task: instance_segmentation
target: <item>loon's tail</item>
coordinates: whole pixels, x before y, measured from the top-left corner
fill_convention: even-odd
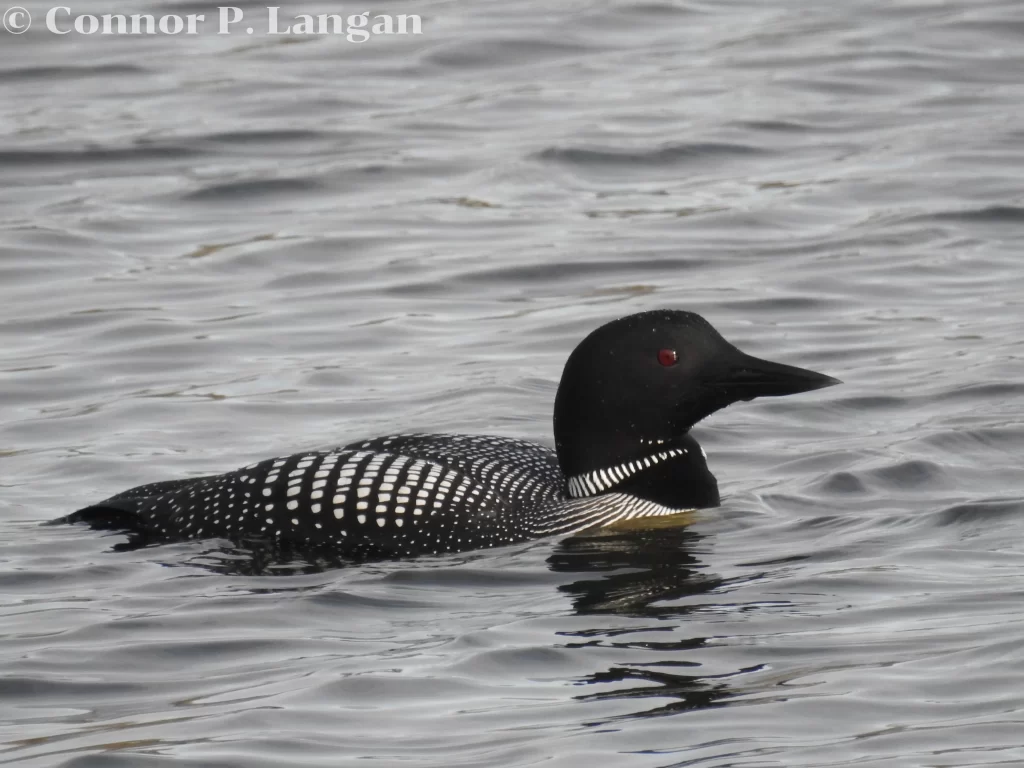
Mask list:
[[[62,524],[85,523],[94,529],[105,530],[123,530],[143,533],[148,530],[141,513],[153,505],[165,494],[175,492],[205,478],[199,477],[153,483],[132,488],[95,504],[83,508],[63,517],[52,520],[47,524]]]
[[[157,496],[122,499],[113,498],[78,510],[63,517],[48,521],[49,525],[84,523],[97,530],[138,530],[140,521],[139,513],[158,497]]]

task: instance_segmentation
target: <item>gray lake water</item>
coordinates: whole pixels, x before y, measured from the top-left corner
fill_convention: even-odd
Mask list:
[[[619,2],[380,2],[372,11],[422,15],[423,33],[351,43],[340,37],[229,35],[110,37],[49,34],[40,23],[48,6],[28,0],[34,28],[0,42],[0,764],[24,766],[301,766],[730,768],[1024,766],[1024,8],[1018,0]],[[227,470],[263,458],[408,429],[492,433],[550,442],[551,402],[564,359],[577,341],[605,320],[657,306],[697,310],[747,352],[834,374],[845,386],[729,407],[696,428],[724,494],[723,507],[699,513],[690,527],[584,536],[451,556],[334,569],[258,562],[216,540],[118,552],[122,535],[38,524],[138,483]],[[108,5],[99,0],[75,12],[217,13],[196,2]],[[310,4],[281,12],[360,12],[365,8]]]

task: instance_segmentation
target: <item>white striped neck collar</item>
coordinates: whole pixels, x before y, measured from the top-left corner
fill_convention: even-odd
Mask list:
[[[644,470],[668,459],[688,453],[688,449],[680,447],[668,449],[631,461],[622,463],[611,467],[594,470],[569,477],[567,482],[569,497],[574,498],[581,498],[595,495],[609,491],[620,483]]]

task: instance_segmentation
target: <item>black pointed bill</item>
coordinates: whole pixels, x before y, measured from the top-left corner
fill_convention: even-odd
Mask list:
[[[768,361],[741,353],[732,360],[728,368],[715,383],[731,394],[735,399],[750,400],[758,397],[773,396],[783,396],[816,390],[842,383],[840,380],[817,372],[789,365]]]

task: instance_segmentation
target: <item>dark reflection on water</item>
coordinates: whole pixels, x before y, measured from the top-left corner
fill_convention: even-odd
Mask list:
[[[680,608],[652,605],[658,601],[670,600],[707,592],[721,585],[722,581],[701,572],[704,567],[693,552],[701,537],[685,527],[675,527],[583,534],[567,538],[559,543],[547,562],[552,571],[563,573],[599,574],[599,578],[581,579],[562,586],[560,590],[572,596],[575,610],[581,614],[615,613],[628,616],[659,617],[679,615]]]
[[[291,551],[265,543],[237,544],[213,547],[191,558],[182,564],[203,569],[221,575],[282,577],[313,574],[359,564],[353,561],[325,554]]]
[[[127,541],[118,542],[111,547],[111,552],[133,552],[144,549],[153,549],[156,561],[168,567],[180,567],[199,568],[218,575],[284,577],[305,574],[322,573],[337,569],[356,567],[367,563],[388,562],[387,558],[365,558],[343,557],[331,552],[328,548],[301,548],[282,546],[268,540],[246,540],[241,542],[203,543],[206,548],[199,553],[181,560],[175,551],[173,558],[162,558],[159,553],[164,544],[151,542],[143,537],[129,537]]]
[[[646,685],[635,687],[619,687],[613,690],[575,696],[580,702],[624,699],[633,701],[652,698],[675,700],[655,707],[644,708],[632,713],[594,721],[587,721],[586,725],[599,726],[618,720],[672,715],[686,712],[725,706],[729,698],[735,695],[729,688],[726,680],[735,675],[707,676],[685,675],[632,667],[611,667],[607,671],[593,674],[581,682],[589,684],[619,684],[629,681],[641,681]],[[736,674],[758,671],[760,666],[742,670]]]
[[[687,607],[657,604],[709,593],[723,584],[724,580],[706,573],[694,550],[703,537],[685,527],[586,533],[562,540],[546,562],[554,572],[589,576],[559,586],[559,590],[572,596],[576,613],[597,616],[614,614],[626,617],[656,620],[656,623],[621,628],[606,626],[557,633],[568,640],[561,646],[570,649],[610,648],[620,650],[639,650],[664,655],[663,659],[612,666],[579,679],[579,684],[613,688],[575,696],[578,701],[596,701],[610,699],[673,699],[668,703],[619,716],[615,719],[665,715],[722,705],[731,694],[725,681],[730,675],[684,675],[666,668],[700,668],[700,662],[688,660],[686,654],[704,647],[706,637],[678,637],[685,629],[666,620],[677,618],[685,622]],[[609,720],[588,723],[597,726]]]
[[[173,557],[165,558],[160,555],[168,551],[165,542],[155,541],[145,534],[120,531],[116,521],[104,520],[97,524],[72,523],[79,530],[102,531],[112,529],[116,532],[105,537],[114,540],[109,549],[109,553],[129,553],[147,549],[153,551],[155,560],[170,568],[185,567],[197,567],[216,574],[251,576],[283,576],[318,573],[367,561],[339,557],[327,549],[295,548],[281,545],[271,540],[248,539],[237,542],[218,540],[206,540],[197,542],[204,550],[183,560],[177,550],[170,550]],[[62,518],[43,522],[42,527],[60,526],[65,524]]]
[[[681,525],[676,527],[639,528],[632,530],[591,531],[568,537],[558,542],[547,562],[551,571],[559,573],[600,573],[602,578],[581,580],[560,586],[559,590],[572,596],[574,609],[580,614],[614,613],[629,616],[671,616],[679,613],[679,608],[657,607],[650,605],[659,600],[670,600],[707,592],[721,585],[723,581],[699,572],[704,567],[693,552],[702,536]],[[120,553],[149,549],[168,567],[198,567],[221,575],[278,576],[315,573],[391,560],[383,557],[342,557],[332,553],[330,548],[283,546],[271,540],[248,539],[238,542],[215,540],[200,543],[204,550],[183,560],[175,550],[173,558],[163,559],[158,556],[165,544],[154,543],[144,535],[113,533],[109,552]],[[406,562],[430,562],[431,556],[406,558]],[[47,520],[42,526],[48,527],[61,523]],[[85,525],[76,525],[81,530],[90,530]]]

